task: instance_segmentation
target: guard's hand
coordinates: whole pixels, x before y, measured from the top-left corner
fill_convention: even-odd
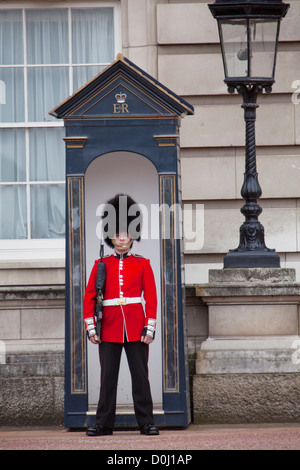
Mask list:
[[[97,337],[99,336],[95,335],[91,337],[90,340],[93,344],[98,344],[102,341]]]
[[[153,342],[153,338],[152,338],[147,335],[143,336],[141,336],[141,342],[143,342],[147,344],[151,344]]]

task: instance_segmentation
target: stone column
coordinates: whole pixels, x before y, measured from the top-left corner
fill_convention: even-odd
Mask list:
[[[121,52],[130,60],[136,64],[152,76],[158,79],[158,69],[157,63],[158,59],[157,44],[157,26],[156,11],[159,0],[122,0],[121,5],[121,10],[123,35],[122,40],[123,50]]]
[[[295,271],[291,269],[269,268],[235,268],[209,271],[209,284],[196,286],[196,295],[201,297],[208,307],[209,325],[209,337],[203,343],[198,353],[193,387],[194,405],[194,423],[294,422],[300,419],[300,402],[299,398],[300,382],[300,348],[299,323],[300,284],[295,281]]]

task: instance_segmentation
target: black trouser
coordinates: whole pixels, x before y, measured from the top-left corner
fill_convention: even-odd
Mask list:
[[[126,353],[132,381],[132,393],[135,413],[138,424],[140,427],[147,423],[153,423],[153,407],[149,381],[148,378],[148,358],[149,346],[146,344],[139,341],[135,342],[116,343],[102,342],[99,345],[99,353],[101,369],[100,396],[96,416],[96,423],[110,428],[114,428],[114,422],[116,407],[117,387],[122,348],[124,347]]]

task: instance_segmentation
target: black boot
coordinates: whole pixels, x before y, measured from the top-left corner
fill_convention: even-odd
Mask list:
[[[159,430],[158,429],[155,425],[151,423],[148,423],[144,425],[140,428],[140,432],[141,434],[150,435],[157,435],[159,434]]]
[[[87,429],[86,434],[89,436],[95,436],[112,435],[113,433],[113,429],[106,427],[102,425],[96,425]]]

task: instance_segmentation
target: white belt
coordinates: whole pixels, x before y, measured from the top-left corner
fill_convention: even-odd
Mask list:
[[[141,297],[121,297],[123,298],[119,298],[109,299],[103,300],[103,306],[110,306],[125,305],[130,304],[141,303],[142,301]]]

